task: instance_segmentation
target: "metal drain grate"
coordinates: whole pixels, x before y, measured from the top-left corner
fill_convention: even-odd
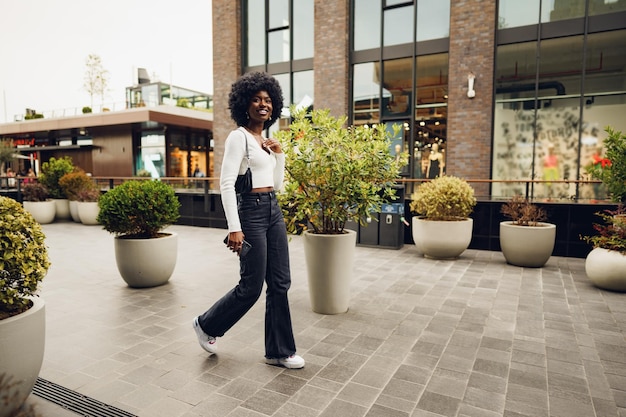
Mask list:
[[[135,415],[110,405],[101,402],[59,385],[41,378],[37,378],[32,393],[37,396],[60,406],[63,408],[76,413],[85,417],[137,417]]]

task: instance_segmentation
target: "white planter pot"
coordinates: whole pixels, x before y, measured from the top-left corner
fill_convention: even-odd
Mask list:
[[[412,235],[417,251],[427,257],[438,259],[453,259],[459,257],[469,246],[472,237],[473,219],[469,218],[457,221],[439,221],[427,220],[418,216],[412,217]]]
[[[24,201],[23,204],[24,209],[28,211],[38,223],[42,224],[46,224],[54,222],[56,211],[56,205],[54,200],[47,200],[45,201],[36,202],[32,201]]]
[[[508,264],[524,267],[542,267],[549,259],[552,254],[554,248],[556,236],[556,225],[549,223],[539,222],[537,226],[520,226],[514,225],[512,221],[500,222],[499,235],[501,250]]]
[[[23,404],[31,392],[41,369],[45,347],[45,302],[40,298],[35,296],[32,300],[34,304],[30,309],[23,313],[0,321],[0,374],[5,374],[5,378],[11,377],[10,383],[18,383],[10,392],[14,396],[12,401],[7,405],[0,403],[0,417],[8,417]],[[3,397],[9,393],[2,392]]]
[[[312,310],[317,313],[324,314],[335,314],[344,313],[349,309],[350,289],[356,244],[356,232],[351,230],[344,230],[348,233],[336,235],[314,234],[309,231],[303,232],[305,258],[307,266],[309,291]]]
[[[167,232],[166,236],[150,239],[130,239],[122,237],[115,237],[114,242],[116,261],[118,270],[125,281],[130,287],[139,288],[159,286],[165,284],[171,276],[175,268],[177,257],[177,234]]]
[[[616,251],[610,251],[606,249],[598,248],[594,248],[587,256],[585,263],[585,270],[588,277],[595,286],[609,290],[622,292],[626,291],[626,255]]]
[[[81,223],[87,225],[98,225],[97,217],[99,213],[99,207],[98,202],[78,202],[78,213]]]
[[[67,199],[52,199],[55,203],[56,207],[56,213],[55,218],[58,220],[69,220],[71,217],[69,205],[69,200]]]
[[[79,223],[81,222],[78,211],[78,201],[76,200],[70,200],[69,203],[70,215],[73,221]]]

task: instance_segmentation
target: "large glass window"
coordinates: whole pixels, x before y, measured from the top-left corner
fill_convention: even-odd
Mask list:
[[[353,123],[357,125],[379,123],[379,94],[380,87],[378,81],[378,64],[371,62],[368,63],[356,64],[353,68],[353,95],[352,99],[353,107]]]
[[[293,73],[293,103],[307,107],[313,105],[314,101],[314,73],[312,70]]]
[[[266,33],[264,25],[259,23],[259,16],[265,16],[265,1],[260,1],[248,1],[247,6],[246,42],[247,48],[247,66],[256,66],[265,64],[266,38]]]
[[[314,15],[314,4],[313,0],[297,0],[293,5],[293,42],[294,44],[293,59],[303,59],[313,57],[314,51],[314,23],[312,18],[310,17]]]
[[[389,9],[384,11],[384,45],[388,46],[409,43],[411,43],[413,38],[413,5]]]
[[[417,4],[417,41],[421,41],[449,37],[450,27],[450,2],[438,0],[419,0]]]
[[[537,24],[539,19],[540,0],[527,0],[523,1],[515,0],[499,0],[498,8],[499,12],[498,21],[498,28],[501,29]]]
[[[247,0],[244,5],[245,23],[244,55],[247,59],[246,67],[258,67],[267,64],[274,64],[309,58],[313,58],[314,4],[313,0]]]
[[[354,50],[358,51],[361,50],[377,48],[380,46],[380,36],[381,0],[355,0],[354,4],[354,32],[353,36],[354,42]]]

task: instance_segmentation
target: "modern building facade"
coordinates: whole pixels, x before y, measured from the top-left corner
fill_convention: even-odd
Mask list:
[[[334,115],[348,115],[350,124],[401,124],[403,133],[394,139],[393,148],[408,151],[412,159],[403,174],[406,178],[426,178],[435,175],[426,171],[430,160],[437,160],[445,173],[484,182],[473,184],[479,198],[498,198],[526,192],[524,183],[502,181],[539,180],[530,184],[531,197],[553,199],[599,199],[601,190],[574,181],[586,179],[585,167],[601,154],[606,125],[626,132],[626,0],[467,0],[236,0],[213,0],[214,97],[214,126],[216,173],[222,158],[224,139],[233,127],[227,107],[230,84],[243,73],[259,69],[274,74],[282,85],[287,105],[312,101],[314,108],[329,108]],[[439,158],[432,148],[436,145],[443,157]],[[286,117],[279,125],[283,127],[289,123]]]
[[[187,90],[191,94],[178,99],[180,105],[164,105],[163,97],[158,96],[158,92],[169,94],[170,86],[157,83],[127,88],[128,98],[148,99],[140,105],[132,105],[140,102],[129,101],[129,108],[118,111],[106,111],[98,113],[89,113],[65,117],[43,118],[0,124],[0,140],[12,140],[20,157],[13,163],[15,172],[25,173],[31,167],[38,173],[38,166],[51,158],[71,157],[74,165],[95,176],[108,177],[132,177],[142,170],[148,170],[153,177],[190,177],[194,175],[211,176],[213,171],[212,133],[213,115],[208,109],[198,110],[198,106],[210,104],[210,97]]]

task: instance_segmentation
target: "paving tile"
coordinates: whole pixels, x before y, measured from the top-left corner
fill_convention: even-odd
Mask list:
[[[456,261],[430,260],[417,255],[412,244],[397,250],[357,247],[350,310],[344,314],[326,316],[311,312],[301,236],[292,236],[290,248],[293,283],[289,294],[298,352],[308,362],[303,370],[288,370],[263,363],[264,305],[261,299],[220,341],[220,354],[208,356],[198,345],[189,322],[237,283],[238,267],[235,258],[223,256],[223,229],[171,226],[180,235],[179,262],[168,285],[140,290],[127,288],[114,267],[111,237],[99,228],[88,228],[71,222],[43,225],[53,264],[41,289],[47,304],[46,355],[40,376],[140,416],[229,417],[409,416],[414,417],[552,417],[588,415],[626,417],[626,305],[623,294],[602,291],[590,285],[584,273],[584,259],[553,257],[544,268],[519,268],[506,264],[500,252],[467,251]],[[59,407],[31,395],[28,402],[43,406],[42,415],[66,416]]]

